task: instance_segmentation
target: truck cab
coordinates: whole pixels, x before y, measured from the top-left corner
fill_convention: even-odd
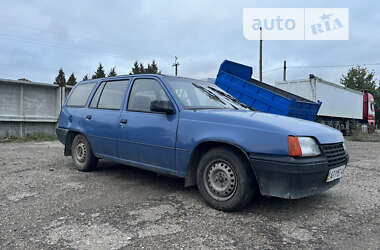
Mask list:
[[[363,119],[368,125],[368,131],[370,132],[374,132],[376,127],[376,126],[375,119],[376,121],[375,112],[375,105],[374,98],[372,94],[367,91],[369,90],[363,90]]]

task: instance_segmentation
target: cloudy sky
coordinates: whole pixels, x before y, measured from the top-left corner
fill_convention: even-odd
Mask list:
[[[255,67],[253,76],[258,77],[258,41],[250,41],[245,39],[242,32],[242,8],[350,8],[350,39],[346,41],[264,41],[263,69],[265,81],[270,82],[282,79],[282,60],[287,60],[288,68],[288,79],[306,78],[310,72],[328,80],[338,82],[342,74],[348,70],[347,65],[365,64],[371,69],[380,72],[380,3],[376,1],[369,3],[351,0],[341,1],[227,1],[183,0],[171,1],[167,0],[153,1],[138,0],[102,1],[62,1],[2,0],[0,11],[0,78],[16,79],[24,77],[35,81],[52,83],[60,66],[64,69],[67,76],[73,72],[80,79],[86,74],[93,74],[100,61],[108,72],[114,65],[118,74],[128,74],[134,61],[138,60],[146,64],[155,59],[164,74],[174,74],[172,65],[175,56],[179,57],[179,75],[197,78],[215,77],[220,64],[225,58]]]

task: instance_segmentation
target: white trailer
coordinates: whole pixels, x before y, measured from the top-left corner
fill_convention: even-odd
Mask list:
[[[319,100],[322,104],[318,113],[318,121],[344,131],[347,129],[358,126],[363,118],[363,92],[358,91],[347,88],[342,85],[329,82],[310,74],[310,79],[308,79],[275,82],[275,86],[283,90],[302,97],[309,100],[316,102]]]

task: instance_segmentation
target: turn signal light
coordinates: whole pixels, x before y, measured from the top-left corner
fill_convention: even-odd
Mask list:
[[[293,136],[288,136],[288,141],[289,155],[292,156],[297,156],[301,157],[302,156],[302,152],[298,138]]]

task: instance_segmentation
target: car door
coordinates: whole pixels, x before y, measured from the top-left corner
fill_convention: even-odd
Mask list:
[[[166,92],[161,84],[158,80],[151,78],[136,78],[131,87],[126,109],[121,112],[121,121],[125,124],[121,124],[120,131],[121,139],[119,145],[119,151],[120,157],[128,161],[141,164],[146,167],[157,168],[167,172],[175,171],[175,151],[176,135],[178,120],[178,111],[174,114],[157,113],[150,110],[150,105],[152,101],[166,101],[170,100]]]
[[[104,157],[118,157],[117,144],[119,139],[120,113],[121,108],[129,82],[129,79],[123,80],[102,82],[97,89],[89,105],[85,119],[86,125],[86,133],[95,154]]]

